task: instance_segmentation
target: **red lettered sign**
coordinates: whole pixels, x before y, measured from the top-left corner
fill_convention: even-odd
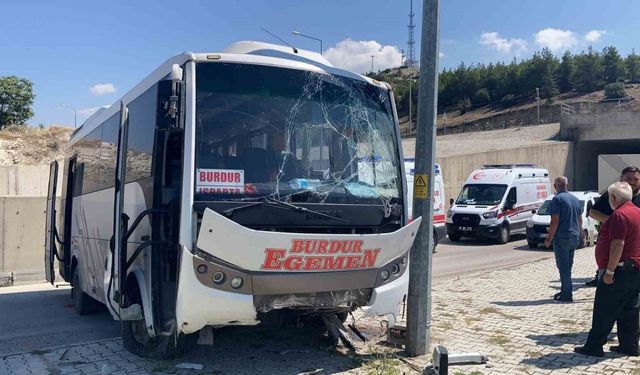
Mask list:
[[[309,271],[352,270],[373,268],[381,249],[365,249],[363,240],[315,240],[293,239],[290,249],[266,248],[264,261],[261,267],[262,270]]]
[[[196,190],[201,193],[213,193],[236,194],[240,194],[244,193],[244,170],[220,169],[197,169],[196,174]]]

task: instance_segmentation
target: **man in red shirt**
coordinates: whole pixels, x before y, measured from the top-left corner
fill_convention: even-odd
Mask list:
[[[618,334],[619,346],[610,346],[611,351],[633,356],[639,356],[638,342],[640,326],[638,319],[640,284],[640,209],[634,205],[631,201],[633,195],[631,186],[625,182],[617,182],[609,186],[608,190],[610,204],[614,211],[601,227],[596,246],[596,260],[598,268],[605,269],[605,273],[597,286],[592,319],[592,327],[584,346],[574,348],[575,353],[600,357],[604,355],[602,348],[606,342],[615,322],[621,317],[634,315],[636,319],[622,319],[626,322],[622,327],[618,324]]]

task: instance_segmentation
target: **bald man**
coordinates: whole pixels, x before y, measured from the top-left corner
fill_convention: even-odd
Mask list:
[[[582,206],[577,198],[567,191],[568,185],[568,179],[563,176],[555,177],[554,186],[556,193],[549,206],[551,217],[551,222],[547,239],[545,241],[546,247],[550,247],[552,243],[561,282],[561,291],[554,296],[554,300],[561,302],[573,302],[572,294],[573,290],[571,275],[574,256],[575,251],[578,246],[582,225]]]

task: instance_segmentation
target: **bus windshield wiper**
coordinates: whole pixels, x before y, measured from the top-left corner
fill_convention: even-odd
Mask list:
[[[268,206],[287,209],[293,211],[311,214],[329,219],[338,221],[347,222],[347,220],[317,211],[285,202],[271,197],[265,197],[261,200],[256,202],[249,203],[245,205],[232,208],[223,211],[223,214],[228,217],[232,216],[236,212],[258,206]]]

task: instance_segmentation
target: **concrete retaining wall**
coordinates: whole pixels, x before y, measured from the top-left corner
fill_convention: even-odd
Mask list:
[[[35,165],[33,166],[6,166],[0,167],[0,196],[47,196],[47,189],[49,173],[49,165]],[[59,176],[61,182],[62,173],[60,169]]]
[[[13,283],[44,280],[44,236],[46,197],[0,197],[0,279],[6,279],[11,278]]]
[[[569,142],[555,142],[548,144],[512,149],[485,152],[472,154],[451,156],[437,159],[442,168],[447,205],[450,198],[456,198],[466,180],[473,170],[478,169],[484,164],[527,163],[534,163],[549,170],[551,180],[555,176],[563,175],[568,177],[571,185],[574,178],[573,144]]]

